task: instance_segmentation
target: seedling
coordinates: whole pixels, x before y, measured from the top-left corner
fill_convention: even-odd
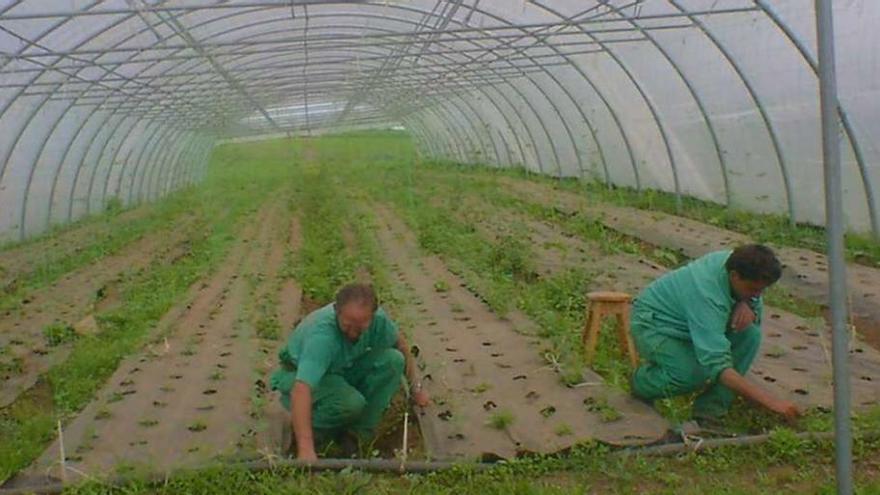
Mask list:
[[[443,280],[437,280],[433,285],[435,291],[439,293],[441,293],[448,292],[450,288],[447,282]]]
[[[779,358],[785,355],[786,354],[786,350],[781,347],[777,345],[772,348],[767,352],[765,353],[767,357],[775,358]]]
[[[149,428],[158,425],[159,421],[154,419],[143,419],[138,422],[139,425],[145,428]]]
[[[499,430],[504,430],[508,428],[514,421],[514,417],[512,413],[508,411],[504,410],[493,414],[489,419],[488,423],[490,427]]]
[[[553,432],[558,436],[568,436],[572,434],[572,429],[568,424],[562,423],[557,425]]]
[[[473,388],[472,391],[477,394],[481,394],[491,389],[491,385],[487,383],[483,382]]]
[[[203,431],[207,429],[207,425],[204,421],[198,420],[187,426],[188,431],[197,432]]]

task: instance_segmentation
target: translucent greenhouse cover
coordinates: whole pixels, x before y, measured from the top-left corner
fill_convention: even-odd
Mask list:
[[[424,157],[502,167],[519,167],[554,176],[577,177],[641,189],[658,189],[754,211],[784,214],[799,222],[824,224],[824,214],[814,0],[411,0],[339,1],[317,0],[1,0],[0,9],[0,241],[24,238],[101,210],[111,201],[127,206],[155,199],[204,177],[211,150],[219,141],[231,138],[401,126],[411,134]],[[880,3],[875,0],[837,0],[834,9],[846,220],[849,230],[878,232],[877,185],[880,181],[880,49]]]

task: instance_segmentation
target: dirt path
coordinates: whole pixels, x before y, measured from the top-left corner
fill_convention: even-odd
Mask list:
[[[26,299],[27,303],[20,308],[7,311],[0,322],[0,397],[0,408],[8,406],[22,393],[32,387],[39,377],[55,365],[65,360],[72,349],[71,342],[52,342],[43,334],[46,327],[54,324],[60,336],[71,331],[67,328],[76,326],[77,333],[88,333],[100,331],[95,316],[122,303],[119,288],[126,280],[135,279],[152,266],[172,263],[189,250],[189,236],[193,235],[196,219],[188,214],[171,231],[155,231],[130,244],[117,253],[103,258],[94,264],[73,271],[49,286],[29,294]]]
[[[293,218],[289,223],[288,235],[284,243],[274,243],[266,276],[267,283],[263,283],[253,298],[259,310],[251,319],[251,324],[256,327],[264,323],[267,318],[277,323],[277,331],[276,338],[258,338],[258,353],[255,360],[254,372],[257,377],[257,386],[254,391],[258,398],[252,410],[252,418],[257,420],[256,434],[253,438],[252,449],[264,456],[281,454],[280,449],[284,442],[287,431],[283,425],[289,420],[288,414],[281,405],[276,395],[267,390],[270,375],[278,365],[277,354],[279,347],[287,338],[291,330],[302,317],[302,290],[291,276],[282,272],[282,262],[285,255],[293,260],[302,243],[302,235],[298,218]]]
[[[416,295],[416,326],[413,333],[424,362],[423,383],[436,402],[421,412],[420,420],[427,453],[434,458],[461,457],[511,457],[524,452],[556,452],[579,442],[596,439],[613,444],[649,443],[662,437],[669,426],[665,420],[648,407],[607,386],[595,375],[587,377],[588,387],[566,388],[551,365],[541,358],[541,341],[517,333],[512,322],[498,318],[475,296],[466,290],[462,281],[448,271],[438,258],[420,255],[413,235],[397,217],[386,208],[377,208],[379,219],[378,237],[395,276]],[[441,280],[449,290],[438,292],[435,286]]]
[[[46,239],[36,239],[0,252],[0,292],[7,291],[16,286],[16,281],[33,272],[35,268],[48,265],[78,253],[95,242],[96,238],[109,236],[114,230],[125,224],[141,220],[148,216],[153,210],[153,205],[147,205],[123,212],[105,221],[101,221],[74,228],[52,235]]]
[[[493,240],[516,229],[529,240],[534,256],[533,260],[543,275],[551,275],[575,268],[585,269],[595,274],[590,290],[620,290],[636,294],[657,277],[665,273],[665,269],[647,260],[627,255],[604,255],[596,243],[564,235],[559,228],[545,222],[536,221],[512,211],[498,210],[482,201],[467,198],[465,211],[481,211],[482,215],[473,226],[484,236]],[[767,307],[763,326],[764,334],[761,351],[752,369],[755,378],[777,393],[808,407],[831,408],[833,401],[832,374],[830,356],[830,331],[825,322],[817,319],[809,320],[773,307]],[[880,378],[880,352],[862,342],[855,341],[852,348],[851,371],[854,406],[859,408],[880,403],[880,388],[876,385]]]
[[[570,213],[581,212],[600,219],[608,227],[658,246],[679,250],[689,257],[695,258],[712,251],[733,247],[750,241],[748,236],[692,220],[664,213],[603,204],[597,205],[574,193],[558,190],[545,185],[505,178],[501,178],[498,183],[518,196],[548,206],[555,206]],[[784,266],[783,278],[779,284],[798,296],[824,305],[828,305],[827,257],[823,254],[804,249],[785,247],[773,247]],[[880,349],[880,270],[855,263],[847,263],[848,291],[853,322],[859,331],[872,346]]]
[[[278,201],[270,200],[241,234],[220,270],[200,286],[192,301],[182,303],[185,308],[171,311],[177,314],[166,336],[147,348],[144,353],[123,362],[96,399],[64,429],[64,439],[71,471],[96,475],[134,467],[157,472],[188,465],[237,452],[259,433],[253,396],[261,384],[255,382],[260,353],[252,326],[245,322],[242,308],[248,304],[249,293],[262,294],[261,282],[249,286],[249,280],[264,281],[278,271],[283,257],[287,223],[281,215]],[[20,480],[47,472],[58,475],[58,445],[57,440]]]

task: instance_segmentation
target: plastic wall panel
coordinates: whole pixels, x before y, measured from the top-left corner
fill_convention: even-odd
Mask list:
[[[19,114],[22,125],[10,129],[14,140],[9,144],[7,165],[0,183],[0,205],[4,205],[3,212],[0,216],[0,232],[15,232],[18,236],[25,228],[21,218],[25,202],[25,194],[28,182],[31,178],[35,159],[50,133],[53,123],[63,112],[64,106],[57,103],[42,106],[42,111],[35,111],[40,106],[35,102]]]
[[[54,202],[50,200],[54,195],[54,190],[57,186],[56,179],[61,169],[64,157],[81,126],[91,113],[91,109],[83,107],[74,107],[66,110],[62,117],[56,120],[52,125],[50,134],[46,137],[38,154],[29,186],[24,192],[26,196],[25,203],[25,237],[41,232],[51,226],[52,209]]]

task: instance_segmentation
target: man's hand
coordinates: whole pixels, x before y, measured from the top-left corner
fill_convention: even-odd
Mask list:
[[[298,452],[297,459],[301,461],[310,462],[308,463],[316,462],[318,459],[317,455],[313,448],[309,450],[307,449],[305,450],[299,450]]]
[[[777,400],[771,405],[770,410],[783,416],[786,420],[791,421],[800,416],[802,412],[799,406],[794,402],[787,400]]]
[[[730,327],[735,331],[742,331],[754,323],[756,319],[756,315],[747,302],[743,301],[739,301],[735,306],[731,316]]]
[[[418,389],[414,390],[412,394],[412,399],[415,404],[421,407],[427,406],[430,402],[430,398],[428,393],[419,387]]]

